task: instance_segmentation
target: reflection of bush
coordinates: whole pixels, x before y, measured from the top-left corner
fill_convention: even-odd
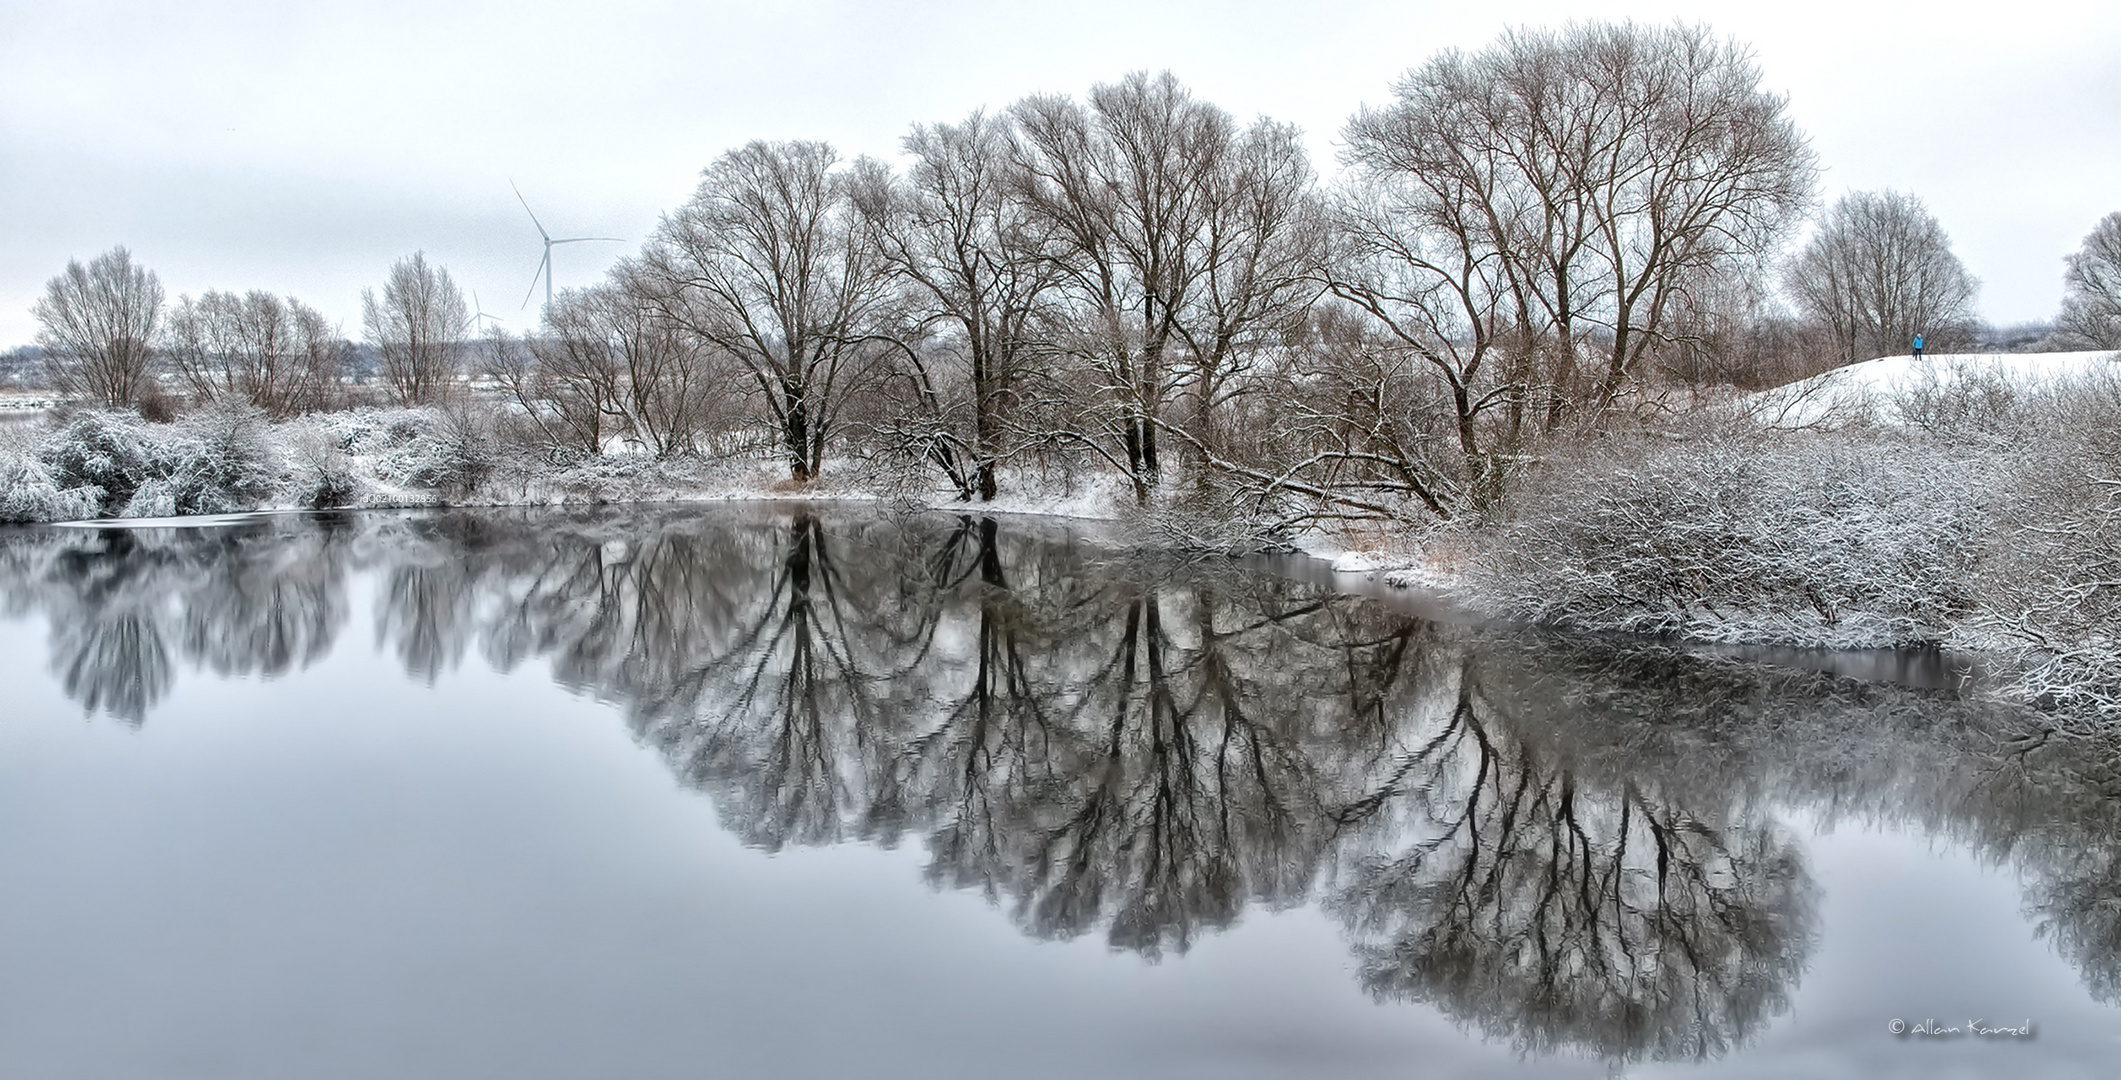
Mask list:
[[[2121,798],[2121,746],[2114,740],[2041,734],[2014,745],[1982,771],[1964,799],[1976,812],[1962,812],[1953,831],[1994,857],[2011,859],[2023,869],[2026,911],[2060,955],[2076,967],[2092,997],[2109,1004],[2121,1004]]]
[[[1665,790],[1772,793],[1776,802],[1800,805],[1825,819],[1903,822],[1967,846],[1985,858],[2013,863],[2023,875],[2027,912],[2100,1000],[2121,1001],[2121,811],[2121,740],[2051,726],[2044,720],[1980,700],[1840,679],[1828,675],[1690,656],[1680,650],[1610,642],[1556,639],[1533,649],[1485,647],[1484,671],[1514,712],[1528,717],[1587,771],[1609,776],[1659,775],[1671,779]],[[1646,729],[1645,717],[1666,718],[1656,729]]]
[[[275,677],[326,656],[347,615],[344,594],[346,521],[320,518],[286,518],[267,523],[212,529],[135,529],[40,531],[15,535],[0,560],[0,590],[14,611],[39,610],[51,624],[53,665],[67,694],[89,713],[106,713],[138,724],[173,684],[179,659],[223,674]]]
[[[104,713],[138,724],[151,706],[167,692],[173,680],[173,666],[169,648],[153,612],[136,610],[97,613],[95,618],[58,628],[53,645],[64,693],[80,703],[85,713]]]

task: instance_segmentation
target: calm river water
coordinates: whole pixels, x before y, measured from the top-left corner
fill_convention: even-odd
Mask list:
[[[1125,556],[1047,525],[783,506],[593,513],[518,511],[268,517],[207,527],[0,529],[0,1076],[29,1078],[1028,1077],[2083,1077],[2111,1075],[2121,1041],[2121,752],[2054,736],[1948,691],[1635,643],[1565,638],[1434,622],[1275,568]]]

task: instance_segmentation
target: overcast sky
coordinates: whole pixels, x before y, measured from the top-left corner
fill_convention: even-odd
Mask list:
[[[1982,285],[1979,313],[1997,324],[2050,318],[2060,302],[2062,259],[2121,197],[2121,4],[2035,0],[1988,4],[1789,2],[1257,2],[920,0],[908,3],[611,0],[590,4],[195,1],[184,4],[0,0],[0,349],[31,340],[30,306],[64,262],[123,244],[159,275],[171,298],[213,288],[294,293],[359,334],[359,297],[396,258],[422,248],[513,330],[526,328],[537,309],[521,307],[541,252],[537,234],[508,187],[513,179],[555,236],[610,235],[629,241],[558,248],[558,286],[589,284],[692,193],[700,170],[721,152],[751,139],[823,138],[847,154],[894,156],[908,126],[1001,107],[1033,91],[1078,93],[1135,69],[1170,69],[1199,95],[1246,119],[1263,114],[1304,127],[1321,171],[1331,175],[1340,126],[1359,104],[1385,102],[1393,79],[1444,48],[1480,49],[1509,25],[1558,25],[1572,18],[1698,19],[1754,48],[1768,88],[1784,94],[1824,165],[1821,198],[1889,186],[1923,198]]]

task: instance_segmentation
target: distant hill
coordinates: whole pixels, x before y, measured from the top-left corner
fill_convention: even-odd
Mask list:
[[[30,345],[0,352],[0,387],[13,389],[41,387],[44,383],[43,350],[36,346]]]

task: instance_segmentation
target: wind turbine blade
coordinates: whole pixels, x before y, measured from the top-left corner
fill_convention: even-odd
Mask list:
[[[538,271],[534,275],[522,304],[519,309],[527,308],[528,301],[536,290],[540,273],[549,277],[549,248],[546,255],[541,261]]]
[[[532,210],[528,206],[527,202],[511,179],[511,188],[517,195],[520,203],[522,204],[543,238],[550,240],[549,234],[545,231]]]
[[[602,237],[580,237],[576,238],[555,239],[550,242],[556,245],[565,243],[593,241],[616,242],[625,242],[622,238]]]

